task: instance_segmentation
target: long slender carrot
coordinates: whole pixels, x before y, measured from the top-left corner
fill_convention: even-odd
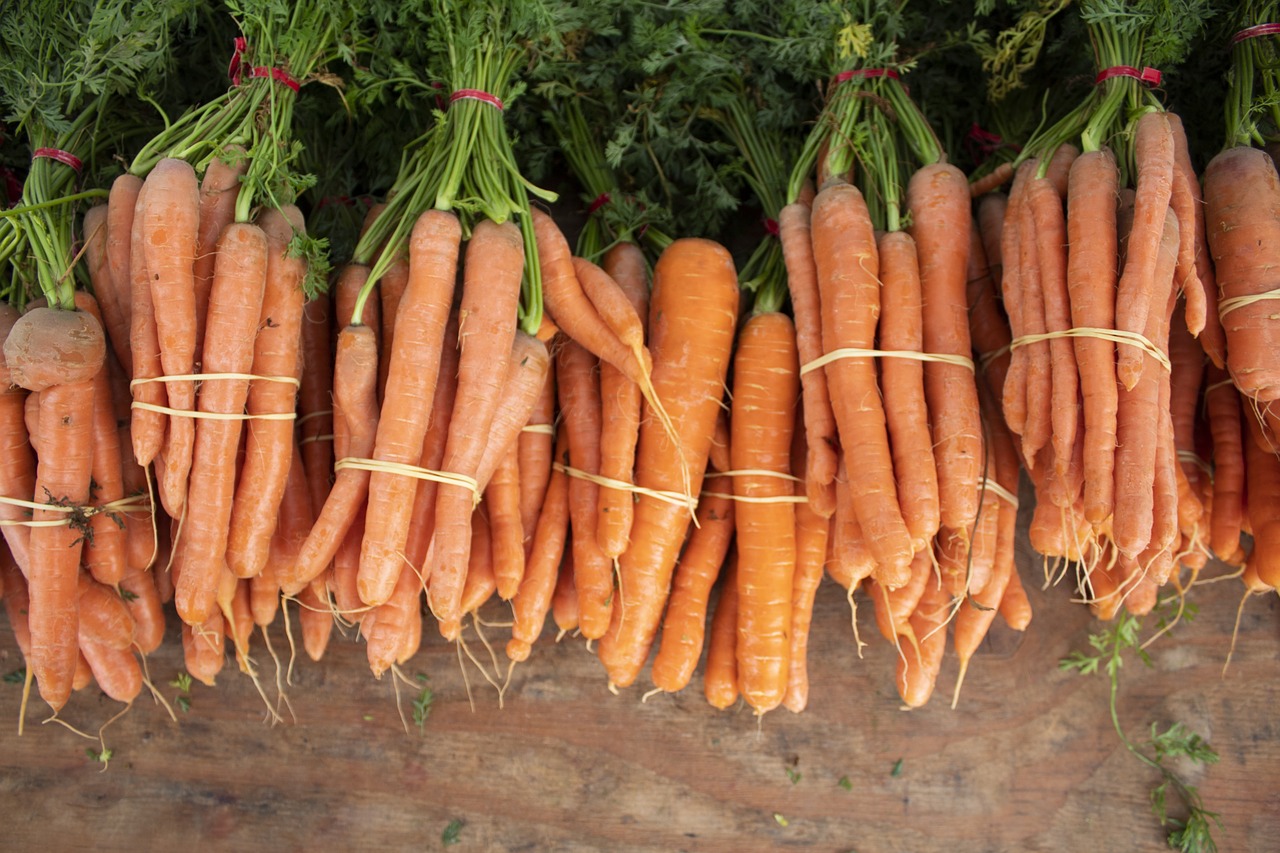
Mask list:
[[[98,507],[118,501],[124,496],[122,454],[108,369],[105,365],[93,382],[92,463],[93,500]],[[119,583],[127,569],[126,537],[121,514],[117,512],[101,512],[88,520],[91,533],[87,538],[84,547],[84,564],[98,582],[113,586]]]
[[[28,392],[12,382],[1,351],[0,354],[0,495],[25,501],[35,491],[36,460],[29,442],[25,416]],[[12,522],[26,520],[25,509],[8,503],[0,503],[0,517],[5,523],[0,528],[10,551],[26,576],[30,573],[29,539],[30,528]],[[7,304],[0,306],[0,334],[6,334],[19,317],[17,309]]]
[[[795,495],[790,481],[792,435],[796,419],[796,401],[800,393],[794,326],[784,313],[764,313],[753,316],[740,332],[735,359],[731,417],[731,462],[735,470],[769,472],[780,476],[746,473],[733,477],[733,494],[742,501],[735,509],[739,592],[737,653],[740,688],[745,700],[760,715],[780,705],[787,691],[796,549],[795,511],[788,499]]]
[[[793,204],[782,209],[778,219],[796,328],[799,357],[802,364],[809,364],[823,354],[821,305],[811,232],[811,205]],[[801,377],[804,400],[803,406],[808,454],[805,477],[810,506],[821,515],[829,518],[834,510],[834,493],[821,487],[831,483],[836,473],[838,439],[837,428],[825,371],[811,369]]]
[[[911,535],[913,551],[917,552],[927,547],[940,525],[937,469],[934,462],[923,380],[923,363],[911,359],[887,358],[880,364],[881,388],[893,390],[885,394],[884,407],[892,454],[897,492],[902,516]],[[881,284],[881,311],[878,338],[880,349],[921,352],[923,347],[921,294],[918,261],[914,240],[904,231],[884,233],[877,241]]]
[[[141,229],[134,227],[131,236],[129,257],[130,269],[129,273],[131,308],[131,376],[134,381],[155,379],[163,374],[150,282]],[[164,382],[149,381],[133,386],[134,401],[146,405],[133,407],[131,417],[131,435],[134,445],[134,454],[139,464],[146,468],[160,452],[164,442],[167,416],[151,407],[164,407],[168,399]],[[136,198],[135,220],[145,203],[147,188],[144,183]]]
[[[807,655],[813,609],[817,591],[822,580],[831,520],[821,516],[804,503],[795,506],[796,530],[796,566],[792,591],[792,615],[789,637],[790,646],[787,689],[782,703],[790,712],[799,713],[807,706],[810,685],[808,676]],[[792,456],[792,471],[802,470],[807,453],[804,443],[804,429],[798,429]],[[796,484],[795,494],[800,497],[805,493],[803,484]]]
[[[320,514],[333,478],[334,445],[332,437],[334,430],[333,407],[333,354],[332,301],[328,293],[321,293],[304,304],[301,340],[301,382],[298,394],[298,428],[300,445],[312,499],[313,513]]]
[[[1198,184],[1191,162],[1185,131],[1180,118],[1175,113],[1167,113],[1166,118],[1169,124],[1174,150],[1170,205],[1180,224],[1180,239],[1175,286],[1186,300],[1185,320],[1187,329],[1193,337],[1199,335],[1206,325],[1209,303],[1208,295],[1199,279],[1195,258],[1197,240],[1196,209],[1201,202]]]
[[[99,301],[105,304],[104,317],[109,339],[118,358],[128,374],[132,374],[131,314],[132,296],[131,250],[133,224],[137,199],[143,184],[142,178],[126,173],[115,179],[110,190],[108,202],[105,252],[107,257],[108,275],[103,279],[109,283],[115,295],[106,299],[99,295]]]
[[[913,555],[911,537],[902,517],[894,476],[884,412],[876,383],[876,369],[870,357],[841,358],[824,366],[844,455],[859,460],[860,476],[852,497],[859,525],[879,569],[900,578]],[[872,349],[879,310],[878,260],[870,218],[860,192],[850,185],[834,184],[820,191],[814,202],[812,226],[813,250],[821,295],[824,351],[828,354],[844,348]]]
[[[373,450],[373,458],[384,463],[418,465],[439,370],[444,333],[452,303],[462,225],[453,213],[431,210],[419,215],[410,239],[408,283],[399,305],[386,390]],[[387,600],[404,565],[404,554],[417,481],[398,472],[373,471],[369,480],[365,531],[358,582],[362,600],[373,606]]]
[[[507,356],[513,345],[524,254],[520,230],[511,222],[499,225],[484,219],[476,225],[467,246],[460,314],[460,354],[457,396],[452,413],[443,470],[474,478],[484,452],[487,435],[499,403],[498,396],[507,368]],[[441,624],[455,624],[461,619],[459,609],[470,544],[470,519],[476,497],[472,489],[462,485],[441,484],[437,492],[435,522],[435,562],[428,592],[428,604]],[[362,598],[368,602],[377,598],[368,594],[362,583]]]
[[[210,161],[200,182],[199,195],[199,226],[193,270],[196,313],[196,358],[202,353],[208,305],[215,267],[217,241],[223,229],[234,221],[236,204],[241,188],[241,180],[248,170],[249,160],[242,147],[235,145],[225,146],[221,155]]]
[[[595,482],[575,475],[569,482],[570,521],[573,534],[575,581],[579,604],[579,627],[587,639],[598,639],[608,628],[613,606],[614,590],[612,561],[600,547],[597,535],[599,487]],[[558,349],[556,373],[562,423],[561,428],[568,433],[571,467],[590,475],[600,474],[600,437],[601,409],[596,357],[572,340],[564,340]]]
[[[1190,210],[1192,216],[1188,220],[1183,212],[1178,212],[1180,227],[1192,228],[1194,277],[1187,279],[1200,286],[1203,295],[1199,298],[1203,305],[1202,327],[1195,332],[1205,353],[1216,367],[1225,367],[1226,340],[1221,320],[1216,309],[1219,292],[1206,234],[1206,209],[1199,179],[1192,163],[1184,127],[1178,114],[1168,112],[1167,117],[1173,132],[1175,181],[1179,172],[1182,176],[1180,183],[1186,187],[1191,199]],[[1188,293],[1188,299],[1194,298]]]
[[[168,376],[191,375],[196,361],[196,315],[194,263],[199,225],[199,188],[193,168],[184,160],[165,158],[154,167],[146,179],[147,191],[141,196],[134,228],[141,231],[141,244],[150,281],[152,304],[163,371]],[[158,484],[170,515],[182,516],[196,423],[189,416],[170,418],[165,440],[164,476]],[[187,412],[195,408],[195,385],[190,379],[165,382],[169,408]]]
[[[542,632],[546,614],[550,610],[559,568],[564,552],[569,519],[568,502],[568,476],[562,471],[554,471],[550,476],[541,511],[537,519],[524,575],[517,593],[512,599],[513,622],[512,635],[506,646],[506,654],[512,661],[521,662],[528,658],[532,645]],[[561,431],[553,457],[568,465],[567,434]]]
[[[1239,394],[1220,367],[1209,367],[1206,400],[1209,427],[1212,433],[1214,470],[1209,543],[1215,555],[1224,560],[1230,559],[1239,547],[1245,481],[1240,400]]]
[[[928,352],[971,357],[965,288],[968,242],[964,237],[970,230],[971,208],[964,174],[948,164],[935,164],[916,171],[908,182],[906,201],[913,221],[910,229],[919,253],[923,300],[924,349]],[[929,362],[925,363],[925,388],[938,471],[941,522],[954,529],[969,529],[977,515],[977,486],[982,474],[981,430],[974,372],[956,364]]]
[[[1002,397],[1011,357],[1008,349],[1011,339],[1008,321],[1001,308],[991,267],[987,259],[987,251],[975,220],[970,239],[969,268],[967,286],[971,339],[987,384],[998,401]]]
[[[1026,353],[1026,419],[1021,434],[1022,454],[1029,468],[1035,466],[1041,448],[1049,444],[1052,436],[1052,363],[1050,343],[1042,339],[1018,348]],[[1018,206],[1018,244],[1020,254],[1018,280],[1021,290],[1019,297],[1022,326],[1021,336],[1041,335],[1046,332],[1044,286],[1039,243],[1037,239],[1035,216],[1030,190],[1036,179],[1031,178],[1023,189],[1021,202]]]
[[[737,641],[738,603],[737,562],[735,554],[731,553],[720,586],[720,593],[711,622],[707,660],[704,672],[704,694],[711,705],[723,711],[736,702],[739,696],[739,684],[736,645]]]
[[[530,419],[518,437],[518,463],[521,474],[520,485],[521,516],[527,558],[531,550],[537,522],[552,473],[552,453],[555,442],[554,427],[557,394],[553,360]]]
[[[557,578],[552,598],[552,611],[553,619],[561,636],[578,628],[578,607],[576,591],[573,581],[572,548],[568,547],[563,549],[564,557]]]
[[[1002,278],[1000,291],[1013,338],[1028,334],[1023,317],[1023,294],[1024,284],[1022,239],[1019,226],[1027,182],[1036,169],[1036,163],[1033,159],[1019,167],[1008,198],[1000,231],[1001,237]],[[1012,433],[1020,437],[1025,430],[1028,414],[1027,383],[1029,350],[1026,346],[1011,350],[1008,370],[999,401],[1005,422]]]
[[[1248,500],[1247,510],[1254,542],[1251,561],[1261,582],[1273,588],[1280,583],[1280,521],[1273,510],[1280,502],[1280,457],[1264,448],[1265,439],[1255,418],[1245,417],[1250,438],[1243,440]]]
[[[488,505],[493,568],[498,594],[503,600],[510,600],[518,590],[526,567],[522,523],[519,504],[519,486],[518,449],[514,443],[503,456],[502,460],[486,488],[484,502]]]
[[[1003,230],[1009,197],[1002,193],[989,193],[980,200],[977,207],[976,222],[984,250],[987,270],[990,274],[992,283],[997,294],[1002,291],[1004,260],[1002,249]]]
[[[297,387],[286,380],[299,377],[303,300],[302,286],[307,269],[305,258],[289,256],[289,244],[296,234],[306,234],[301,213],[293,205],[264,212],[257,219],[268,241],[266,275],[259,328],[255,337],[251,373],[258,377],[249,386],[247,409],[249,416],[268,416],[249,420],[246,430],[245,459],[238,476],[232,506],[226,550],[227,565],[238,578],[253,578],[264,570],[293,459],[294,441],[293,421],[276,417],[295,411]]]
[[[214,612],[219,575],[225,566],[225,553],[236,473],[235,460],[243,425],[241,419],[201,418],[192,460],[190,486],[201,499],[201,511],[189,514],[176,547],[183,552],[183,570],[175,586],[175,602],[180,616],[190,625],[205,624]],[[218,244],[218,256],[211,293],[202,369],[208,373],[247,374],[252,367],[253,343],[260,317],[267,265],[268,241],[261,228],[247,223],[236,223],[224,229]],[[209,379],[202,384],[198,407],[202,413],[239,416],[244,410],[248,389],[248,379]]]
[[[945,626],[950,610],[949,598],[943,585],[935,578],[929,578],[916,609],[910,618],[911,629],[918,641],[903,648],[897,664],[897,687],[905,705],[910,708],[922,707],[931,696],[941,665],[947,638]]]
[[[655,361],[652,381],[656,396],[663,402],[680,445],[675,446],[663,423],[652,417],[643,419],[637,461],[637,484],[646,489],[679,494],[698,494],[727,373],[737,317],[738,290],[732,258],[721,245],[701,239],[680,239],[668,246],[656,265],[650,308],[650,346]],[[630,546],[619,560],[619,593],[611,625],[599,645],[599,654],[612,683],[623,688],[633,683],[648,656],[661,617],[677,555],[689,522],[689,506],[642,493],[638,499]]]
[[[399,306],[409,282],[409,259],[403,253],[386,271],[377,283],[381,318],[380,355],[378,391],[380,402],[385,400],[385,389],[394,348],[395,329]]]
[[[1118,283],[1116,298],[1116,329],[1143,334],[1148,312],[1164,310],[1164,301],[1152,294],[1164,284],[1155,280],[1166,213],[1170,212],[1174,165],[1174,138],[1167,115],[1163,110],[1144,113],[1135,125],[1134,156],[1138,166],[1133,226],[1129,238],[1125,264]],[[1125,389],[1133,389],[1143,368],[1142,351],[1135,347],[1122,347],[1118,353],[1117,374]]]

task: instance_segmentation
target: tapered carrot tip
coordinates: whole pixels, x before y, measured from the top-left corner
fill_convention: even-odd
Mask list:
[[[527,660],[531,652],[531,648],[530,644],[522,640],[512,638],[506,646],[506,654],[511,661],[517,663],[523,662]]]
[[[37,307],[16,320],[4,341],[3,352],[12,382],[28,390],[39,391],[55,385],[91,380],[100,371],[105,359],[106,338],[100,323],[92,314],[78,310],[60,310],[47,307]]]

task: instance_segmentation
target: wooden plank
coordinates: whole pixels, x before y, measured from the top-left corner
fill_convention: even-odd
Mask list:
[[[781,709],[758,721],[745,710],[717,713],[702,699],[700,681],[681,694],[640,700],[641,687],[610,695],[600,666],[579,641],[545,639],[513,674],[502,705],[469,665],[474,707],[469,704],[456,652],[433,634],[405,672],[428,674],[436,698],[422,731],[400,725],[391,681],[370,678],[361,645],[336,639],[322,664],[298,660],[288,692],[296,720],[268,726],[257,689],[230,664],[214,690],[197,684],[177,724],[145,696],[104,734],[115,755],[105,772],[84,753],[93,744],[54,724],[39,724],[44,708],[33,700],[24,736],[15,734],[21,686],[0,684],[0,796],[6,848],[178,849],[195,842],[227,849],[313,845],[439,849],[446,825],[461,819],[458,850],[601,850],[802,849],[877,851],[1163,849],[1162,832],[1147,803],[1156,775],[1125,752],[1110,725],[1104,678],[1058,672],[1057,660],[1084,645],[1093,620],[1060,589],[1030,591],[1037,615],[1025,637],[998,625],[970,668],[957,710],[948,707],[957,665],[949,653],[934,699],[922,710],[902,712],[892,683],[895,651],[878,638],[865,600],[859,616],[863,638],[872,641],[859,661],[842,592],[829,583],[821,590],[813,627],[811,707],[799,716]],[[1130,662],[1123,674],[1118,716],[1131,738],[1142,739],[1151,724],[1181,720],[1209,738],[1223,758],[1215,767],[1193,773],[1208,807],[1223,815],[1222,850],[1280,850],[1280,733],[1276,719],[1276,597],[1253,598],[1244,610],[1231,670],[1221,676],[1241,588],[1230,581],[1196,589],[1201,615],[1152,647],[1153,669]],[[74,697],[63,717],[80,728],[92,731],[120,708],[92,689]],[[178,691],[166,684],[181,670],[181,645],[175,632],[150,662],[151,675],[171,702]],[[0,624],[0,669],[7,673],[21,664],[7,624]],[[271,683],[274,667],[255,640],[259,664]],[[284,644],[279,624],[272,629],[277,650]],[[1023,576],[1035,588],[1039,567]]]

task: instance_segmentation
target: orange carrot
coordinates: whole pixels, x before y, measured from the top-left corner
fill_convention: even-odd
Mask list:
[[[738,666],[736,653],[738,612],[737,560],[735,555],[731,553],[720,586],[720,593],[711,622],[707,660],[704,672],[704,693],[711,706],[725,710],[737,701],[739,694]]]
[[[223,617],[220,611],[214,610],[208,620],[201,625],[193,626],[183,623],[182,634],[185,666],[188,673],[195,679],[208,686],[214,686],[217,674],[221,671],[225,662],[223,622]]]
[[[1240,401],[1239,394],[1221,368],[1209,367],[1206,401],[1209,427],[1212,433],[1214,470],[1212,489],[1212,507],[1209,543],[1214,553],[1222,560],[1230,559],[1240,545],[1240,528],[1242,519],[1245,478]]]
[[[559,570],[552,599],[552,609],[553,619],[561,635],[578,629],[578,602],[573,578],[572,547],[567,547],[563,549],[564,558]]]
[[[193,267],[196,327],[196,358],[202,353],[210,292],[212,287],[217,252],[216,246],[223,229],[234,221],[236,204],[241,188],[241,179],[248,172],[249,161],[242,147],[231,145],[226,147],[221,155],[211,160],[206,168],[199,187],[198,216],[199,222]]]
[[[555,417],[557,393],[554,374],[554,361],[551,361],[546,379],[528,423],[518,437],[518,464],[521,475],[520,480],[522,526],[527,557],[532,548],[534,533],[551,476],[552,450],[556,440],[552,430]]]
[[[987,384],[997,400],[1001,399],[1011,357],[1008,349],[1011,339],[1008,322],[1000,307],[991,267],[987,259],[987,252],[976,223],[971,231],[967,293],[971,339]]]
[[[800,713],[807,705],[809,690],[807,655],[810,627],[816,593],[822,581],[830,525],[830,521],[813,511],[807,504],[796,504],[796,567],[792,591],[792,615],[789,637],[790,646],[787,690],[782,703],[789,711]],[[802,470],[807,453],[804,443],[804,430],[798,429],[792,456],[792,471]],[[795,484],[795,495],[805,495],[804,484]]]
[[[29,440],[25,417],[28,395],[27,391],[12,383],[2,352],[0,352],[0,495],[23,500],[34,494],[36,462]],[[6,522],[0,529],[15,560],[26,576],[30,573],[29,539],[30,527],[11,523],[26,519],[26,509],[0,502],[0,519]],[[6,304],[0,307],[0,335],[5,335],[19,317],[17,309]]]
[[[159,343],[150,280],[143,243],[142,229],[136,226],[132,231],[129,254],[129,269],[131,316],[131,355],[128,361],[132,366],[130,373],[133,380],[153,380],[163,375]],[[167,416],[149,407],[164,407],[168,400],[164,382],[146,381],[133,386],[134,401],[145,405],[133,407],[131,415],[131,435],[134,446],[134,456],[145,469],[161,451],[165,437]],[[145,183],[137,195],[134,219],[138,218],[145,203],[147,188]]]
[[[1025,631],[1031,620],[1032,614],[1030,603],[1015,567],[1009,578],[1008,585],[1000,602],[999,611],[1001,616],[1009,627],[1016,631]]]
[[[125,595],[127,605],[135,626],[134,643],[138,650],[145,655],[156,651],[163,641],[165,628],[165,618],[163,606],[153,577],[150,571],[141,571],[133,570],[121,580],[120,587]]]
[[[735,358],[731,417],[731,464],[735,470],[772,472],[775,476],[752,473],[733,477],[733,494],[741,501],[735,510],[738,563],[738,634],[736,645],[739,686],[745,701],[760,715],[779,706],[787,691],[796,549],[795,513],[791,502],[765,502],[795,496],[789,480],[792,434],[796,420],[796,401],[800,394],[795,331],[790,319],[781,313],[761,313],[750,318],[740,334]]]
[[[79,650],[92,672],[94,679],[103,693],[112,699],[129,704],[140,694],[143,684],[142,672],[137,660],[132,651],[128,649],[117,649],[83,638],[79,641]]]
[[[897,688],[907,708],[919,708],[929,700],[939,672],[946,644],[946,623],[950,609],[949,598],[943,585],[935,578],[929,578],[915,612],[910,616],[910,624],[917,643],[904,647],[897,663]]]
[[[519,486],[518,451],[514,443],[503,456],[484,493],[484,501],[488,506],[493,569],[499,597],[509,601],[518,590],[525,570],[525,555],[519,503]]]
[[[332,634],[334,620],[330,612],[330,603],[318,596],[312,586],[307,585],[298,596],[299,608],[299,619],[302,629],[304,650],[313,661],[318,661],[322,658]]]
[[[452,303],[462,225],[453,213],[431,210],[419,216],[409,242],[409,279],[398,309],[386,393],[374,443],[373,458],[383,463],[418,465],[438,374],[445,329]],[[362,600],[371,606],[383,603],[389,596],[402,569],[417,480],[397,472],[373,471],[369,479],[366,524],[358,583]]]
[[[569,519],[568,502],[568,476],[562,471],[554,471],[550,476],[541,511],[537,519],[524,575],[517,593],[512,599],[513,621],[512,636],[506,646],[506,652],[511,661],[520,662],[528,658],[532,645],[541,634],[556,586],[557,573],[564,551]],[[561,430],[554,456],[563,464],[568,465],[567,434]]]
[[[246,430],[244,462],[240,469],[232,505],[226,549],[227,565],[238,578],[253,578],[264,569],[293,458],[293,421],[273,417],[295,411],[297,386],[286,380],[298,377],[300,370],[299,351],[303,306],[302,286],[307,267],[305,258],[290,256],[288,247],[295,234],[306,234],[301,213],[291,205],[259,215],[257,223],[267,237],[266,283],[262,299],[261,317],[254,343],[251,373],[262,378],[251,381],[247,401],[247,414],[269,416],[249,420]]]
[[[798,352],[802,365],[808,364],[823,355],[822,320],[818,282],[811,237],[811,205],[793,204],[782,209],[778,219],[796,328]],[[811,509],[828,518],[834,510],[834,501],[824,502],[827,492],[820,487],[831,483],[835,476],[837,461],[837,428],[825,371],[811,369],[801,377],[804,399],[803,406],[808,454],[805,477]]]
[[[506,358],[513,345],[524,254],[520,230],[511,222],[499,225],[484,219],[474,227],[467,249],[460,312],[460,355],[457,396],[451,416],[443,470],[468,477],[476,475],[499,400],[497,395],[508,367]],[[435,557],[428,592],[428,604],[441,624],[455,624],[461,619],[459,609],[470,544],[470,520],[476,497],[473,490],[463,485],[441,484],[437,492],[435,522]],[[361,584],[361,596],[367,603],[376,601],[379,591]]]
[[[680,239],[668,246],[656,265],[650,309],[650,347],[655,360],[652,382],[656,396],[663,401],[678,441],[676,446],[658,418],[643,418],[636,467],[638,485],[646,489],[677,494],[698,494],[721,400],[737,320],[738,286],[731,256],[720,244],[700,239]],[[599,654],[612,683],[623,688],[633,683],[648,656],[661,617],[677,555],[689,522],[689,506],[640,494],[629,547],[619,560],[619,599],[608,631],[600,641]]]
[[[1219,292],[1210,251],[1207,243],[1205,205],[1199,180],[1192,163],[1184,129],[1180,117],[1171,112],[1166,114],[1173,131],[1175,181],[1179,172],[1191,198],[1190,210],[1193,217],[1187,220],[1183,212],[1178,212],[1180,227],[1193,228],[1194,277],[1188,280],[1199,284],[1203,294],[1200,300],[1204,306],[1203,315],[1200,320],[1204,326],[1196,332],[1205,353],[1216,367],[1224,367],[1226,343],[1224,330],[1216,308]]]
[[[225,553],[236,473],[235,460],[243,424],[241,420],[201,419],[192,460],[190,486],[201,499],[201,512],[188,515],[175,547],[183,552],[183,568],[175,586],[175,601],[180,617],[191,626],[209,622],[214,611],[219,575],[225,567]],[[268,243],[262,229],[247,223],[236,223],[224,229],[218,244],[218,255],[210,301],[202,369],[208,373],[247,374],[252,366],[253,342],[260,316],[266,274]],[[202,384],[198,408],[205,413],[241,415],[249,392],[247,379],[209,379]]]
[[[92,461],[93,503],[100,506],[119,501],[124,495],[122,456],[108,369],[105,365],[93,382]],[[89,519],[90,532],[84,546],[84,564],[98,582],[113,586],[119,583],[127,569],[126,540],[123,517],[119,511],[98,513]]]
[[[302,364],[301,383],[298,394],[298,427],[300,447],[305,465],[314,514],[320,513],[331,484],[334,455],[333,433],[334,427],[332,394],[333,390],[332,303],[328,293],[322,293],[304,304],[299,358]]]
[[[409,260],[403,253],[386,271],[377,283],[381,322],[378,394],[380,403],[385,400],[385,391],[394,345],[395,328],[400,302],[409,283]]]
[[[875,366],[869,357],[840,358],[825,367],[844,456],[859,460],[859,487],[851,494],[859,523],[879,571],[899,579],[910,563],[913,552],[910,534],[902,517],[894,477],[884,412],[876,384]],[[822,190],[815,199],[812,224],[813,249],[821,295],[824,351],[828,354],[844,348],[872,349],[879,306],[878,259],[869,215],[861,194],[851,185],[834,184]]]
[[[133,224],[138,196],[144,182],[128,172],[114,179],[108,201],[106,240],[106,251],[109,273],[104,280],[109,282],[115,294],[105,299],[99,293],[99,301],[105,305],[104,314],[109,340],[127,374],[132,375],[132,345],[131,340],[132,310],[132,268],[131,253]]]

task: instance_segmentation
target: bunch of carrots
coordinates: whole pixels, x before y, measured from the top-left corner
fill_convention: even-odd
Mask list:
[[[251,638],[294,609],[308,655],[320,660],[336,626],[358,626],[375,677],[406,663],[426,640],[427,614],[450,643],[495,627],[480,611],[496,596],[509,610],[508,677],[553,623],[594,647],[611,689],[636,685],[648,665],[654,693],[685,690],[704,658],[703,690],[712,706],[803,710],[810,694],[805,659],[814,600],[827,574],[854,605],[869,599],[880,634],[899,651],[895,682],[906,707],[929,701],[950,643],[962,676],[997,616],[1023,631],[1032,614],[1014,556],[1023,468],[1036,494],[1029,539],[1102,618],[1151,610],[1165,583],[1184,594],[1212,558],[1240,566],[1250,593],[1280,583],[1280,527],[1265,510],[1280,493],[1272,288],[1265,261],[1280,184],[1260,114],[1271,90],[1266,3],[1242,8],[1228,108],[1228,147],[1197,176],[1183,123],[1158,97],[1151,15],[1120,25],[1083,2],[1099,80],[1079,104],[1028,136],[1009,162],[972,181],[957,167],[906,81],[915,69],[891,4],[868,4],[866,21],[838,19],[814,76],[826,81],[804,136],[779,129],[750,71],[762,64],[750,33],[807,27],[800,17],[713,28],[665,59],[699,80],[682,115],[726,150],[764,217],[746,264],[711,238],[666,236],[636,194],[628,160],[587,122],[591,103],[562,80],[532,95],[518,76],[563,73],[603,10],[559,4],[432,3],[428,10],[434,113],[408,144],[385,202],[371,206],[349,260],[329,276],[321,242],[308,232],[292,110],[296,99],[362,50],[360,3],[282,2],[232,9],[240,31],[227,90],[164,122],[105,191],[78,191],[76,172],[123,82],[64,124],[25,119],[34,159],[17,205],[0,220],[0,255],[14,270],[3,312],[0,483],[5,607],[41,696],[56,711],[92,679],[112,698],[130,703],[146,686],[141,658],[161,645],[172,600],[190,675],[212,685],[231,647],[241,670],[256,679]],[[523,173],[512,111],[534,96],[586,194],[587,224],[576,247],[543,204],[557,199]]]

